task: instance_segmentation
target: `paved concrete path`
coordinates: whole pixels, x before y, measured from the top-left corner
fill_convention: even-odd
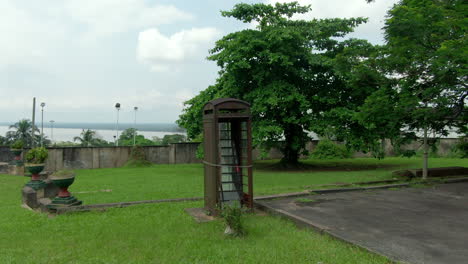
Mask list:
[[[468,183],[454,183],[421,188],[405,188],[394,190],[378,190],[327,194],[302,197],[314,200],[310,202],[298,202],[296,197],[262,202],[270,207],[283,210],[290,214],[307,220],[323,228],[331,234],[396,260],[404,262],[430,264],[434,263],[447,264],[468,263]]]

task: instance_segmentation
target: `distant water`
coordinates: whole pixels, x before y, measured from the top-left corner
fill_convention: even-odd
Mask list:
[[[73,137],[80,136],[82,129],[78,128],[55,128],[54,126],[53,131],[53,142],[66,141],[73,141]],[[178,132],[170,131],[172,132],[158,131],[142,131],[138,130],[138,134],[142,135],[146,138],[151,139],[155,136],[161,138],[165,135],[180,134],[186,134],[183,132]],[[100,129],[91,129],[96,131],[99,137],[107,141],[114,142],[114,135],[116,135],[116,130]],[[51,135],[52,129],[44,127],[44,134],[48,139],[52,139]],[[5,136],[6,132],[11,130],[6,126],[0,126],[0,135]],[[123,130],[119,130],[119,135],[121,134]]]

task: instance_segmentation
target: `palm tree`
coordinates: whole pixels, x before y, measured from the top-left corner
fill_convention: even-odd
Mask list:
[[[18,122],[14,124],[9,126],[9,129],[13,129],[15,130],[11,130],[6,133],[6,137],[8,141],[13,142],[17,140],[21,140],[27,145],[31,146],[34,138],[35,142],[36,141],[40,140],[40,137],[36,135],[33,138],[32,131],[32,122],[28,119],[23,119]],[[40,130],[36,127],[34,127],[34,132],[38,132]]]
[[[74,137],[73,141],[78,141],[82,144],[80,145],[83,146],[87,147],[95,145],[98,139],[96,136],[97,135],[96,131],[88,129],[86,130],[83,129],[80,135],[82,137]]]

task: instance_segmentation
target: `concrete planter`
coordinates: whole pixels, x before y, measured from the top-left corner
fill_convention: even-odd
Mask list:
[[[10,149],[10,150],[14,155],[15,156],[14,161],[17,166],[22,166],[23,164],[23,163],[21,159],[21,155],[23,151],[22,149]]]
[[[32,164],[30,163],[25,165],[26,169],[31,173],[31,181],[30,181],[25,185],[37,190],[44,187],[46,185],[44,181],[41,180],[39,174],[44,168],[45,164]]]
[[[67,173],[60,175],[52,175],[50,178],[54,185],[56,185],[60,190],[58,194],[47,207],[48,208],[54,210],[65,207],[76,206],[81,205],[82,201],[77,200],[74,196],[72,196],[68,190],[69,186],[74,182],[75,178],[75,173]]]

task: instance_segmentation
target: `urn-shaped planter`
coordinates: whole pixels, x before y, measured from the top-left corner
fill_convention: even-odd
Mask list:
[[[23,164],[23,160],[22,162],[21,155],[23,150],[21,149],[12,149],[14,148],[10,149],[10,150],[14,155],[15,156],[14,159],[14,164],[18,166],[22,166]]]
[[[46,186],[45,182],[40,179],[40,174],[43,170],[45,166],[43,163],[39,164],[30,163],[26,163],[25,166],[27,170],[31,173],[31,180],[25,185],[37,190]]]
[[[74,182],[75,178],[75,173],[72,171],[58,171],[50,176],[49,178],[60,190],[58,194],[47,207],[50,209],[56,209],[60,207],[67,207],[81,205],[82,201],[77,200],[68,190],[69,186]]]
[[[23,150],[24,144],[25,143],[21,140],[16,140],[11,146],[11,151],[14,155],[15,156],[14,160],[14,164],[19,166],[23,165],[22,159],[21,158],[21,154]]]

